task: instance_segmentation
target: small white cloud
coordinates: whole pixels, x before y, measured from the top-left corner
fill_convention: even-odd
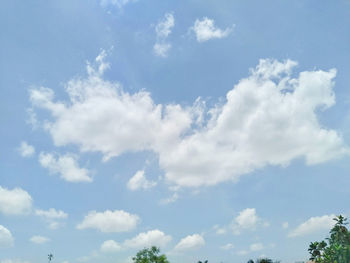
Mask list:
[[[230,250],[234,248],[235,247],[232,243],[228,243],[228,244],[221,246],[220,249],[225,250]]]
[[[34,236],[33,235],[30,239],[31,242],[37,244],[42,244],[46,243],[50,241],[50,239],[46,237],[38,235]]]
[[[76,156],[71,154],[67,154],[62,156],[58,156],[56,159],[53,154],[47,153],[42,152],[39,156],[39,162],[42,167],[46,168],[53,174],[60,174],[61,178],[69,182],[92,182],[92,178],[88,176],[89,172],[86,168],[80,168]]]
[[[246,250],[239,250],[241,251],[237,251],[236,254],[241,256],[249,254],[248,253],[248,251]]]
[[[263,249],[264,249],[264,248],[263,244],[259,243],[254,243],[250,245],[250,250],[253,251],[259,251]]]
[[[133,230],[139,222],[140,218],[136,215],[128,213],[122,210],[117,210],[113,211],[107,210],[105,212],[101,212],[91,211],[86,215],[81,223],[77,225],[77,229],[84,229],[91,228],[99,230],[102,232],[125,232]]]
[[[40,216],[49,219],[66,219],[68,216],[68,214],[61,210],[57,210],[53,208],[51,208],[47,210],[41,210],[39,209],[35,210],[35,214],[38,216]]]
[[[111,253],[117,252],[121,250],[122,249],[121,245],[116,242],[117,241],[111,240],[107,240],[102,243],[104,244],[102,244],[100,249],[102,252]]]
[[[298,226],[288,234],[288,237],[295,237],[302,236],[318,232],[324,230],[330,230],[335,223],[336,222],[332,219],[336,216],[333,214],[330,215],[326,215],[318,217],[312,217]]]
[[[33,201],[31,196],[24,190],[20,188],[15,188],[12,190],[7,189],[0,186],[0,212],[6,215],[19,215],[26,214],[30,213],[30,212],[32,208],[32,203]]]
[[[175,24],[175,20],[173,14],[169,13],[166,13],[163,19],[157,24],[155,28],[156,36],[156,42],[153,47],[153,50],[156,55],[162,57],[167,57],[168,53],[168,52],[171,48],[171,44],[166,41],[166,40],[171,33],[171,31]]]
[[[284,229],[287,229],[289,227],[289,223],[288,222],[284,222],[282,225],[283,230]]]
[[[42,218],[48,223],[48,227],[51,229],[57,229],[64,224],[61,222],[59,222],[59,220],[63,220],[67,218],[68,216],[68,214],[61,210],[57,210],[53,208],[48,209],[50,210],[43,210],[37,209],[35,212],[36,215],[41,217]]]
[[[167,245],[172,239],[172,237],[157,229],[153,230],[150,230],[150,231],[138,234],[137,236],[124,242],[124,246],[128,248],[140,248],[152,246],[163,247]]]
[[[205,17],[201,20],[197,19],[196,20],[193,27],[191,27],[191,30],[195,33],[197,41],[199,42],[203,42],[216,38],[222,38],[226,37],[232,32],[233,28],[227,28],[224,30],[215,27],[215,23],[214,20]]]
[[[203,237],[201,235],[197,234],[193,234],[193,235],[186,236],[185,238],[181,239],[179,243],[175,246],[174,250],[177,251],[182,252],[180,251],[194,250],[199,248],[205,245],[205,241]]]
[[[176,193],[173,193],[170,197],[160,200],[160,202],[158,202],[162,205],[165,205],[176,202],[179,198],[179,197],[178,193],[174,192]]]
[[[14,239],[11,233],[8,229],[1,225],[0,226],[0,248],[12,247],[14,243]]]
[[[35,149],[31,144],[30,146],[27,142],[23,141],[18,149],[18,150],[22,157],[29,157],[33,156],[34,152],[35,154]]]
[[[157,185],[157,182],[153,181],[148,181],[144,175],[144,171],[142,170],[138,171],[137,171],[135,175],[128,181],[127,185],[128,189],[134,191],[142,189],[148,189],[153,187]]]
[[[119,8],[121,8],[127,4],[131,2],[135,2],[137,0],[100,0],[100,2],[101,6],[105,7],[110,5],[115,6]]]
[[[257,216],[255,208],[247,208],[239,212],[239,214],[234,220],[232,224],[232,229],[234,234],[240,234],[241,231],[249,229],[250,230],[255,230],[258,225],[266,226],[266,222],[264,222]]]

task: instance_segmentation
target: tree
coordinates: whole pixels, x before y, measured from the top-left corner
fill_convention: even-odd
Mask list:
[[[164,254],[160,255],[160,249],[154,246],[150,247],[152,248],[146,248],[138,252],[135,257],[132,258],[133,262],[136,263],[170,263]]]
[[[334,226],[330,231],[330,237],[326,238],[326,241],[317,242],[311,242],[309,246],[308,250],[311,256],[309,259],[317,263],[350,263],[350,231],[346,228],[347,222],[347,218],[340,215],[333,219],[336,221]]]
[[[199,263],[208,263],[208,260],[203,261],[205,262],[199,261],[197,262]]]
[[[51,254],[48,254],[48,258],[49,262],[50,263],[53,257],[53,254],[49,253]]]
[[[258,263],[278,263],[281,261],[273,261],[272,259],[266,258],[259,258],[261,259],[257,259],[255,262]],[[254,263],[254,262],[251,258],[247,263]]]

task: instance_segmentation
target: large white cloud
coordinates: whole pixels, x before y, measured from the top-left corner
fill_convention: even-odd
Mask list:
[[[102,232],[125,232],[133,230],[137,225],[141,219],[137,215],[131,214],[122,210],[117,210],[113,211],[107,210],[102,212],[91,211],[86,215],[81,223],[77,225],[77,229],[83,229],[92,228],[100,230]]]
[[[81,151],[101,152],[106,160],[126,152],[150,150],[159,155],[159,165],[165,172],[165,177],[169,182],[179,186],[195,187],[213,185],[226,181],[236,181],[242,175],[269,165],[287,166],[293,159],[304,158],[308,165],[320,163],[349,154],[349,149],[345,146],[341,137],[335,130],[328,129],[319,123],[316,112],[321,112],[335,104],[333,88],[336,71],[305,71],[293,78],[291,74],[296,63],[290,60],[282,62],[266,59],[261,60],[256,68],[252,69],[249,76],[241,80],[226,94],[226,100],[212,108],[205,110],[197,100],[193,106],[185,108],[174,104],[165,105],[155,104],[149,93],[142,91],[131,94],[125,92],[119,84],[106,81],[102,78],[103,71],[109,66],[104,61],[105,52],[97,58],[97,70],[88,64],[88,78],[76,78],[68,82],[66,88],[70,101],[56,103],[52,89],[44,88],[31,90],[30,98],[33,106],[48,110],[52,115],[51,121],[47,121],[46,129],[50,132],[56,146],[74,144],[79,146]]]
[[[333,213],[332,215],[327,215],[316,217],[312,217],[310,218],[306,221],[302,223],[293,230],[288,234],[288,237],[295,237],[302,236],[310,234],[324,230],[328,230],[329,231],[335,223],[333,219],[336,217]]]
[[[39,161],[42,167],[46,168],[53,174],[60,174],[61,178],[69,182],[92,182],[92,178],[88,175],[89,171],[85,168],[80,168],[76,156],[71,154],[67,154],[60,156],[56,158],[53,154],[41,152],[39,156]]]
[[[14,242],[14,239],[11,233],[8,229],[1,225],[0,226],[0,248],[10,247],[13,246]]]
[[[15,188],[11,190],[4,188],[0,186],[0,212],[6,215],[18,215],[27,214],[31,212],[33,200],[29,193],[24,190],[20,188]]]
[[[233,28],[227,28],[223,30],[219,28],[215,27],[215,21],[206,17],[205,16],[202,20],[196,19],[195,23],[191,29],[195,34],[198,42],[203,42],[216,38],[222,38],[226,37],[232,32]]]
[[[144,175],[144,171],[142,170],[139,171],[138,170],[132,178],[131,177],[127,184],[128,189],[134,191],[142,189],[148,189],[153,187],[156,186],[157,182],[147,180],[145,176]]]
[[[201,235],[197,234],[192,234],[194,235],[189,235],[182,239],[180,241],[175,247],[174,250],[181,252],[179,251],[193,250],[197,249],[205,245],[205,241],[203,237]]]
[[[138,235],[131,239],[124,241],[123,245],[127,248],[141,248],[153,246],[162,247],[166,246],[172,239],[172,237],[157,229],[153,230],[152,230],[138,234]]]

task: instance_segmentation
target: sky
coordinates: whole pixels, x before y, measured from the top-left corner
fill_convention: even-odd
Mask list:
[[[326,238],[336,215],[350,216],[349,202],[350,198],[350,91],[350,2],[346,0],[333,1],[221,0],[156,1],[152,0],[39,0],[33,1],[3,0],[0,11],[0,263],[47,263],[47,254],[53,253],[52,262],[63,263],[88,262],[129,263],[138,250],[154,245],[159,247],[172,263],[192,263],[206,259],[210,262],[237,263],[266,256],[287,263],[308,260],[308,243]]]

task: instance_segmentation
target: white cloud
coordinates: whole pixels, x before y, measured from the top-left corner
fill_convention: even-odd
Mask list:
[[[8,229],[1,225],[0,226],[0,248],[4,248],[13,246],[14,242],[14,239],[11,233]]]
[[[49,219],[66,219],[68,216],[68,214],[61,210],[57,210],[53,208],[51,208],[47,210],[43,210],[37,209],[35,212],[36,215],[39,216]]]
[[[128,248],[141,248],[153,246],[161,247],[165,247],[172,239],[172,237],[157,229],[153,230],[152,230],[138,234],[137,236],[131,239],[124,241],[124,246]]]
[[[121,245],[116,242],[113,240],[107,240],[102,243],[104,244],[102,244],[100,249],[102,252],[111,253],[120,251],[122,249]]]
[[[61,178],[69,182],[92,182],[92,177],[88,176],[89,172],[86,168],[80,168],[75,155],[69,154],[63,155],[56,158],[53,154],[41,152],[39,156],[39,161],[42,167],[46,168],[53,174],[60,174]]]
[[[153,181],[148,181],[144,175],[144,171],[142,170],[138,171],[137,171],[135,175],[128,181],[127,186],[130,190],[134,191],[142,189],[148,189],[153,187],[156,186],[157,182]]]
[[[161,199],[159,203],[162,205],[165,205],[176,202],[179,198],[178,192],[177,194],[176,192],[174,193],[169,197],[164,199]]]
[[[20,188],[15,188],[12,190],[7,189],[0,186],[0,212],[6,215],[18,215],[27,214],[31,212],[32,206],[32,197],[24,190]]]
[[[174,250],[177,251],[181,251],[192,250],[197,249],[205,245],[205,241],[203,237],[201,235],[197,234],[193,234],[193,235],[186,236],[185,238],[181,239],[179,243],[175,246]]]
[[[318,217],[312,217],[298,226],[288,234],[288,237],[295,237],[302,236],[310,234],[324,230],[330,230],[336,222],[332,219],[336,217],[333,213],[332,215],[326,215]]]
[[[34,243],[38,244],[42,244],[46,243],[50,241],[50,239],[46,237],[38,235],[34,236],[33,235],[30,239],[31,242]]]
[[[117,210],[113,211],[107,210],[105,212],[101,212],[91,211],[86,215],[81,223],[77,225],[77,229],[81,229],[92,228],[99,230],[102,232],[125,232],[133,230],[139,222],[140,218],[136,215],[128,213],[122,210]]]
[[[41,217],[45,219],[48,223],[48,227],[51,229],[55,229],[59,228],[62,224],[62,222],[58,222],[58,220],[62,220],[67,218],[68,216],[68,214],[61,210],[57,210],[53,208],[48,209],[50,210],[43,210],[37,209],[35,212],[36,215]]]
[[[289,223],[288,222],[284,222],[282,225],[283,230],[284,229],[287,229],[289,227]]]
[[[259,226],[264,226],[264,227],[268,226],[268,223],[263,221],[262,219],[257,216],[255,208],[245,208],[247,209],[242,210],[237,217],[233,221],[231,226],[234,234],[240,234],[241,231],[246,230],[254,230]]]
[[[221,246],[220,249],[225,250],[230,250],[234,248],[235,247],[232,243],[228,243],[228,244]]]
[[[27,142],[23,141],[18,149],[20,154],[21,154],[22,157],[30,157],[35,153],[35,149],[31,144],[30,146]]]
[[[153,50],[156,55],[162,57],[167,57],[168,53],[171,48],[171,44],[166,41],[166,40],[171,33],[171,31],[175,24],[175,20],[173,14],[169,13],[166,13],[163,19],[157,24],[155,28],[156,36],[156,42],[153,47]]]
[[[263,244],[259,243],[254,243],[250,245],[250,250],[253,251],[259,251],[263,249],[264,249],[264,248]]]
[[[290,60],[282,62],[266,59],[261,60],[256,68],[252,69],[248,77],[239,81],[235,87],[227,93],[226,100],[212,108],[207,109],[199,107],[196,101],[192,107],[184,107],[172,104],[167,105],[155,104],[149,93],[142,91],[131,94],[124,91],[118,83],[113,83],[103,80],[102,73],[108,66],[102,58],[97,61],[98,70],[88,64],[88,78],[75,78],[67,83],[66,88],[70,102],[55,102],[53,90],[45,88],[32,90],[30,96],[33,106],[47,110],[52,113],[52,118],[45,127],[50,133],[56,146],[63,146],[71,144],[79,146],[82,152],[101,152],[106,160],[124,153],[150,150],[158,154],[160,168],[164,170],[166,180],[173,185],[189,187],[197,187],[213,185],[227,181],[237,181],[240,176],[269,165],[278,166],[287,166],[293,159],[304,158],[309,166],[320,163],[349,154],[349,150],[335,130],[327,129],[318,122],[317,114],[335,104],[333,88],[336,71],[304,71],[294,78],[290,76],[296,63]],[[209,116],[202,119],[198,116]]]
[[[222,38],[226,37],[232,32],[233,28],[226,28],[225,30],[215,27],[215,23],[214,20],[204,17],[202,20],[196,19],[194,26],[189,30],[191,30],[195,33],[197,41],[199,42],[203,42],[216,38]]]
[[[105,7],[111,5],[115,6],[119,8],[121,8],[127,4],[133,2],[137,1],[135,0],[100,0],[100,2],[101,6]]]

